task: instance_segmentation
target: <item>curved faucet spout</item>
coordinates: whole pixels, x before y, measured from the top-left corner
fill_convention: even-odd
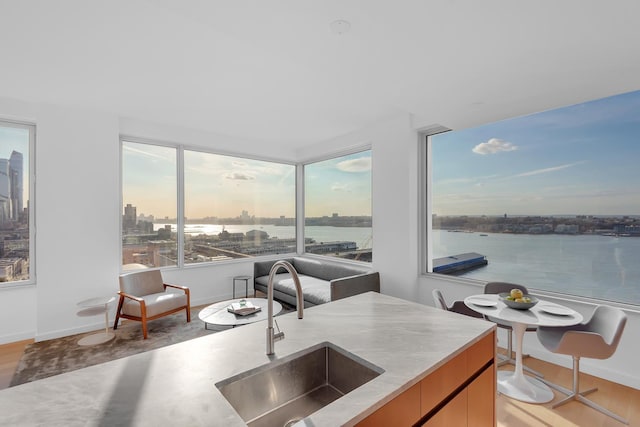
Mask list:
[[[267,343],[266,354],[270,355],[274,354],[274,349],[275,341],[282,340],[284,337],[284,332],[281,331],[277,333],[274,332],[273,324],[274,320],[273,309],[273,299],[274,287],[273,283],[274,277],[279,269],[283,268],[291,274],[296,290],[296,295],[298,318],[303,319],[303,309],[304,305],[302,289],[298,275],[292,264],[283,260],[279,260],[274,263],[270,271],[267,288],[268,312]]]

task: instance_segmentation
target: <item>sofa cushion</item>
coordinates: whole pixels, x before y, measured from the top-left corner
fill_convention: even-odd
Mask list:
[[[321,279],[303,274],[298,274],[303,293],[304,300],[317,305],[331,301],[331,291],[329,282]],[[284,293],[295,297],[296,293],[293,279],[289,273],[281,273],[274,275],[274,289]],[[256,282],[265,286],[268,286],[268,276],[263,276],[255,279]]]
[[[328,262],[325,260],[320,260],[297,257],[293,259],[293,265],[298,273],[320,278],[328,281],[360,274],[364,273],[368,270],[357,269],[359,268]]]

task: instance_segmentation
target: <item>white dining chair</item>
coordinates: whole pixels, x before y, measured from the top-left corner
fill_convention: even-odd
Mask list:
[[[441,291],[438,289],[433,289],[432,294],[436,308],[439,308],[446,311],[450,311],[476,318],[484,318],[483,315],[469,308],[465,305],[463,301],[454,301],[452,305],[448,306]]]
[[[612,356],[616,350],[626,324],[627,318],[626,314],[620,309],[604,305],[598,305],[589,320],[574,326],[564,327],[539,327],[537,331],[538,339],[545,348],[554,353],[569,355],[573,357],[573,382],[571,390],[545,380],[541,380],[552,387],[568,396],[551,407],[555,408],[574,400],[579,401],[627,425],[628,421],[605,408],[586,398],[584,396],[597,390],[597,387],[581,392],[579,385],[579,363],[581,357],[600,359],[606,359]]]

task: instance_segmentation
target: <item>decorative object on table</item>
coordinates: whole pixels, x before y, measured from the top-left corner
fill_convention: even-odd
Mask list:
[[[466,315],[472,317],[479,318],[483,318],[483,315],[471,309],[465,305],[463,301],[454,301],[452,305],[450,306],[447,305],[443,295],[439,289],[433,289],[432,294],[436,308],[439,308],[446,311],[451,311],[460,314]]]
[[[537,333],[540,342],[548,350],[554,353],[569,355],[573,357],[573,376],[572,389],[570,390],[547,381],[543,380],[546,384],[569,396],[551,406],[555,408],[573,400],[579,401],[627,425],[627,420],[588,399],[583,396],[596,390],[598,388],[580,392],[579,381],[579,362],[581,357],[600,359],[607,359],[615,353],[627,321],[627,315],[620,309],[598,304],[589,320],[574,326],[562,327],[539,327]]]
[[[499,295],[502,302],[509,307],[514,309],[523,310],[527,310],[533,307],[538,303],[538,299],[532,296],[528,295],[523,295],[522,297],[516,298],[507,293],[500,293]]]
[[[252,314],[261,311],[261,307],[253,304],[252,302],[245,299],[241,299],[240,301],[231,303],[228,307],[227,310],[232,313],[237,315],[244,316]]]
[[[78,307],[81,307],[81,310],[77,312],[77,315],[82,317],[87,316],[92,316],[100,314],[104,314],[105,318],[105,328],[104,332],[95,333],[85,336],[78,341],[78,345],[85,346],[98,345],[109,341],[115,338],[115,334],[109,331],[108,308],[109,304],[115,300],[115,296],[107,296],[105,297],[97,297],[88,299],[77,303]]]
[[[119,319],[123,318],[142,322],[143,338],[148,339],[147,322],[182,310],[186,311],[187,322],[190,322],[190,293],[188,287],[164,283],[160,270],[143,270],[119,275],[120,291],[118,292],[120,296],[113,330],[117,329]]]
[[[501,360],[498,364],[498,367],[508,364],[516,365],[513,355],[513,342],[512,327],[510,323],[497,320],[497,319],[486,316],[488,320],[493,321],[500,328],[507,331],[507,352],[506,357],[501,354],[498,355]],[[490,294],[511,293],[511,290],[515,289],[519,289],[523,295],[529,295],[527,288],[523,285],[506,282],[488,282],[484,288],[484,294]],[[542,378],[542,374],[524,365],[524,370]],[[534,332],[538,329],[533,326],[527,326],[526,332]]]

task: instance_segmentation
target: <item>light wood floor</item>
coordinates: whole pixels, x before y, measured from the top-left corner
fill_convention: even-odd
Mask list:
[[[544,427],[575,426],[598,427],[619,427],[624,425],[578,402],[572,402],[555,409],[550,408],[553,403],[562,399],[565,396],[555,391],[557,397],[551,403],[539,405],[525,403],[500,395],[497,399],[497,427]],[[581,374],[580,380],[582,389],[598,387],[598,391],[587,397],[630,421],[630,426],[640,427],[640,391],[585,374]],[[33,340],[27,340],[0,346],[0,390],[8,387],[14,372],[25,348]],[[547,380],[570,389],[572,380],[571,370],[529,357],[524,360],[526,365],[542,373]],[[499,369],[511,369],[508,364]]]

